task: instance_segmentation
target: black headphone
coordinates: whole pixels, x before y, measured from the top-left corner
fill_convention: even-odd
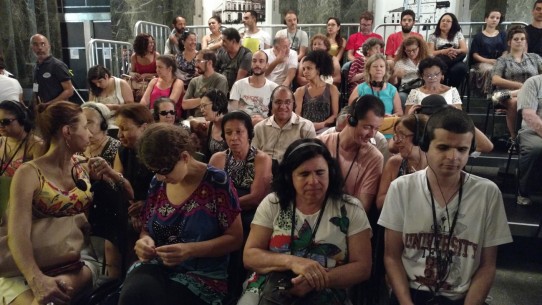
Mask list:
[[[357,100],[352,103],[351,108],[350,114],[347,121],[350,126],[352,127],[356,127],[358,123],[358,120],[356,116],[356,108]]]
[[[383,88],[384,84],[384,81],[380,81],[378,82],[373,80],[373,81],[370,82],[370,84],[372,87]]]
[[[274,88],[271,93],[269,105],[268,110],[268,117],[272,116],[272,108],[274,101],[274,96],[276,92],[277,91],[281,89],[288,89],[292,95],[293,101],[293,108],[295,112],[296,106],[296,102],[293,93],[289,87],[284,85],[280,85]]]
[[[75,162],[71,169],[71,175],[72,179],[74,182],[76,187],[81,190],[81,191],[86,192],[88,188],[87,183],[82,179],[76,177],[74,171],[77,166],[81,166],[79,165],[86,162],[89,160],[82,160]]]
[[[83,107],[84,108],[91,108],[98,112],[102,120],[100,124],[100,128],[103,132],[104,131],[108,130],[108,124],[107,120],[101,110],[96,106],[91,103],[85,103]]]
[[[9,103],[14,105],[16,109],[16,113],[15,114],[16,118],[20,124],[24,126],[25,132],[28,127],[29,131],[32,127],[32,123],[29,117],[30,113],[29,114],[29,109],[27,106],[20,102],[11,100],[5,100],[0,103],[5,103],[5,104]]]
[[[427,153],[429,149],[430,143],[432,139],[429,133],[428,127],[430,123],[433,118],[434,114],[443,111],[447,109],[449,107],[443,107],[443,108],[437,111],[430,116],[425,125],[424,130],[422,136],[419,141],[419,146],[422,151]],[[472,140],[469,152],[469,155],[473,153],[476,149],[475,131],[474,130]]]
[[[417,113],[413,114],[413,115],[415,119],[415,126],[414,135],[412,139],[412,144],[415,146],[419,146],[421,138],[424,136],[422,135],[420,135],[420,123]]]

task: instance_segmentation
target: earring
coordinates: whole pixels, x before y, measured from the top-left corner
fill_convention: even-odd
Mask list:
[[[65,139],[65,144],[69,151],[70,149],[71,151],[71,147],[68,142],[68,139]]]

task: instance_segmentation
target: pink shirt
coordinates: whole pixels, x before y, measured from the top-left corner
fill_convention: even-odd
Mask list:
[[[331,133],[329,134],[321,135],[317,137],[327,146],[332,156],[337,159],[343,176],[345,178],[345,185],[344,189],[345,193],[355,197],[361,201],[361,194],[377,195],[378,188],[383,168],[383,156],[378,149],[374,145],[367,143],[361,146],[355,161],[356,151],[346,151],[339,147],[338,149],[339,157],[337,157],[337,141],[340,133]],[[346,176],[351,166],[353,166],[347,179]],[[344,133],[340,136],[345,136]]]
[[[355,58],[363,56],[362,54],[361,47],[366,40],[370,38],[377,38],[383,40],[382,36],[373,32],[367,35],[361,33],[361,32],[357,32],[359,33],[352,34],[349,38],[346,45],[346,50],[354,50],[354,54]]]
[[[401,32],[397,32],[392,34],[388,37],[386,44],[385,55],[389,55],[395,58],[396,54],[396,53],[403,41],[403,33]],[[415,32],[410,32],[410,34],[418,37],[423,39],[423,38],[419,33]]]

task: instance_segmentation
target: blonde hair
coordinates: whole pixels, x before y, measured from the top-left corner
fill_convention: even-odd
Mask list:
[[[380,59],[384,61],[386,71],[383,78],[383,82],[387,82],[389,80],[390,76],[390,68],[388,63],[384,54],[380,53],[378,53],[371,56],[367,59],[366,60],[364,74],[365,80],[368,84],[372,81],[369,70],[374,62]]]

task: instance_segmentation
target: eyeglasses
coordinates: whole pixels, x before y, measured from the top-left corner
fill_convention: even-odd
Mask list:
[[[170,174],[173,170],[176,164],[172,165],[174,166],[166,167],[156,170],[151,170],[152,173],[156,175],[159,175],[164,176]]]
[[[167,116],[168,114],[170,115],[174,115],[176,114],[174,110],[169,110],[171,111],[160,111],[159,114],[163,116]]]
[[[417,52],[419,48],[417,46],[416,48],[410,49],[405,49],[405,51],[407,54],[411,54]]]
[[[406,138],[414,136],[412,135],[414,134],[406,135],[398,133],[397,133],[393,135],[393,138],[394,142],[399,143],[405,140]]]
[[[293,104],[292,100],[287,100],[283,101],[275,101],[272,103],[278,107],[285,105],[283,106],[289,106]]]
[[[198,59],[194,60],[197,62],[195,63],[204,63],[208,61],[203,59],[201,60],[196,60]]]
[[[4,118],[6,119],[1,119],[0,122],[0,126],[4,126],[3,127],[10,125],[14,120],[15,122],[16,118],[8,119],[10,118]]]
[[[436,72],[438,73],[430,74],[424,74],[424,77],[428,79],[434,79],[438,77],[439,75],[440,77],[441,72]]]

